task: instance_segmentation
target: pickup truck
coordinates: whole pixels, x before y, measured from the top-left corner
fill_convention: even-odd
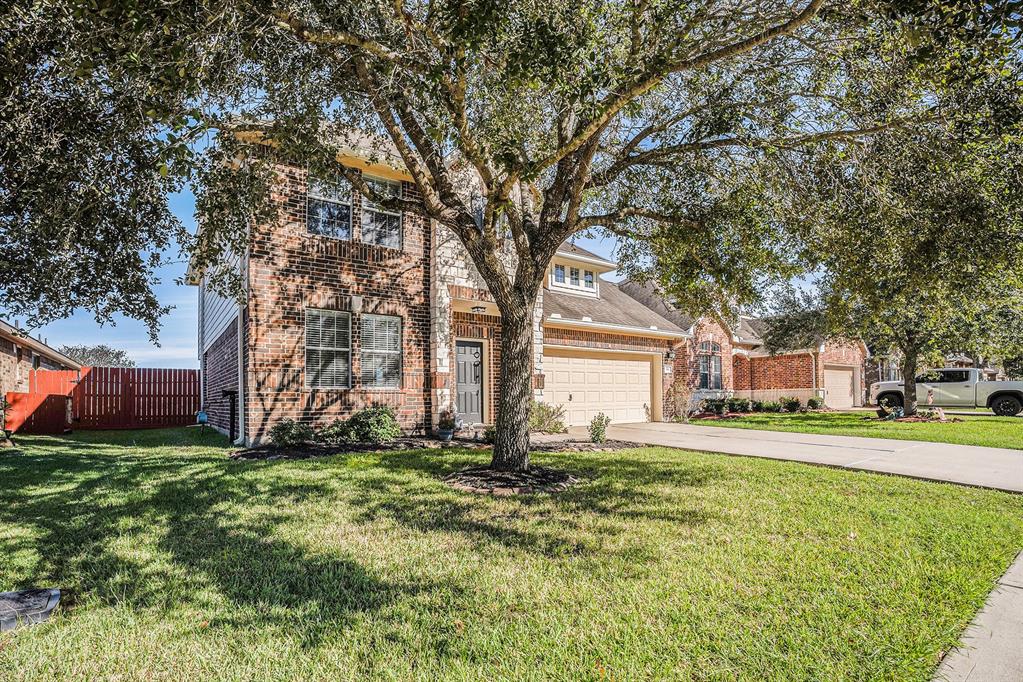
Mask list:
[[[998,416],[1013,416],[1023,411],[1023,381],[987,381],[982,379],[977,369],[957,368],[943,368],[924,373],[916,378],[917,397],[918,405],[922,407],[928,406],[928,394],[933,395],[933,406],[947,408],[990,408]],[[889,381],[871,384],[869,398],[874,405],[886,400],[889,406],[902,406],[904,402],[904,383],[900,381]]]

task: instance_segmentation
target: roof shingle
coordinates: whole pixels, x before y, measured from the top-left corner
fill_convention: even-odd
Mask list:
[[[610,324],[641,329],[649,329],[655,326],[659,331],[680,332],[687,331],[648,308],[639,304],[629,296],[622,292],[616,284],[601,279],[599,284],[600,288],[600,297],[577,295],[549,289],[544,291],[543,312],[545,320],[557,313],[563,319],[580,321],[585,317],[596,323]]]

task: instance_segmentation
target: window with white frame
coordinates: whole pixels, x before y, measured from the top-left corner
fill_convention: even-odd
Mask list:
[[[305,363],[306,385],[311,388],[349,388],[351,384],[351,322],[349,313],[331,310],[307,309],[305,325]]]
[[[549,286],[589,296],[594,296],[598,295],[599,280],[595,271],[576,266],[567,263],[557,262],[551,266],[549,278]]]
[[[723,389],[722,375],[721,348],[720,344],[709,341],[700,342],[698,355],[699,389],[718,390]]]
[[[361,226],[362,230],[361,240],[365,243],[397,249],[402,248],[402,217],[400,211],[393,211],[379,206],[366,197],[363,197]],[[401,183],[374,178],[365,177],[367,184],[378,194],[388,198],[401,198]]]
[[[311,233],[341,239],[350,239],[352,226],[352,186],[342,178],[334,178],[329,180],[321,179],[310,176],[308,182],[306,209],[306,217],[307,231]]]
[[[372,315],[367,314],[360,317],[361,331],[360,337],[361,343],[360,355],[361,373],[361,383],[364,388],[372,388],[395,389],[400,387],[401,379],[401,339],[402,331],[401,318],[396,316]]]

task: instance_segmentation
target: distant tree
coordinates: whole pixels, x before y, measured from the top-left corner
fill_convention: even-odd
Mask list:
[[[124,350],[114,348],[104,344],[96,345],[63,345],[58,349],[61,353],[83,365],[99,367],[120,367],[131,368],[137,365]]]
[[[1019,101],[1002,100],[995,90],[981,86],[981,95],[988,95],[988,117],[983,120],[984,134],[967,142],[957,138],[959,131],[938,126],[919,126],[911,131],[888,131],[856,147],[850,160],[842,152],[803,179],[820,194],[825,211],[809,206],[808,257],[817,261],[817,292],[781,296],[775,307],[778,314],[768,334],[771,347],[803,346],[809,337],[843,336],[865,338],[874,348],[899,351],[905,384],[905,410],[912,415],[917,409],[916,373],[923,360],[938,363],[950,349],[965,348],[986,356],[1009,354],[1018,348],[1023,330],[1023,207],[1018,198],[1023,169]],[[968,95],[979,96],[972,85]]]

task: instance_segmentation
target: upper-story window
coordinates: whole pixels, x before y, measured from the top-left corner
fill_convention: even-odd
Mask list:
[[[721,390],[723,386],[722,375],[721,346],[717,342],[705,341],[700,343],[698,355],[699,388],[711,390]]]
[[[568,263],[556,263],[552,265],[550,272],[550,286],[565,290],[572,291],[576,293],[594,296],[598,294],[598,280],[595,271],[572,265]]]
[[[402,245],[401,212],[383,208],[364,196],[362,207],[362,239],[364,243],[400,249]],[[365,179],[375,192],[389,198],[401,198],[401,183],[368,177]]]
[[[306,210],[307,232],[342,239],[350,239],[352,224],[352,188],[345,180],[338,178],[327,180],[309,177]]]

